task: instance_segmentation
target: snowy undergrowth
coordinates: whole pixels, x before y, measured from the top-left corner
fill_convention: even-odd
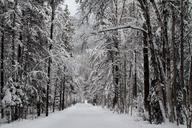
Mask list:
[[[143,121],[139,118],[134,116],[132,117],[128,115],[114,113],[107,109],[103,109],[102,107],[93,106],[89,104],[76,104],[76,105],[66,109],[65,110],[61,112],[57,112],[52,114],[48,117],[35,119],[36,120],[25,120],[14,122],[10,124],[7,124],[0,126],[2,128],[187,128],[184,126],[177,126],[174,124],[169,123],[158,125],[152,124],[152,125],[147,122]]]

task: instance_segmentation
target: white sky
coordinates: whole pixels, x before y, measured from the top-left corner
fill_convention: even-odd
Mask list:
[[[69,8],[69,10],[72,16],[74,16],[77,12],[78,5],[75,3],[75,0],[65,0],[65,4],[67,4]]]

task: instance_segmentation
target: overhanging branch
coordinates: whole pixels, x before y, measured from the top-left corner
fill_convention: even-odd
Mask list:
[[[145,29],[138,27],[130,25],[126,25],[124,26],[119,26],[106,29],[95,32],[91,33],[94,34],[96,34],[106,32],[117,30],[130,28],[133,29],[141,31],[147,33],[147,31]]]

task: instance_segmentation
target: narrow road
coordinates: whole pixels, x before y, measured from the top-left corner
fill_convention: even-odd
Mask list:
[[[169,125],[151,125],[146,122],[136,120],[135,118],[126,115],[114,114],[114,113],[104,109],[100,107],[96,107],[89,104],[78,104],[65,110],[61,112],[57,112],[53,114],[46,118],[41,118],[33,120],[27,120],[13,123],[1,126],[0,127],[1,128],[178,128],[177,126],[168,124]]]

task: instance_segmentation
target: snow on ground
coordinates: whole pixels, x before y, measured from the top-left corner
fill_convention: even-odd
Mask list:
[[[152,125],[147,122],[145,122],[129,116],[128,115],[116,114],[106,109],[104,109],[100,107],[93,106],[89,104],[78,104],[76,105],[71,107],[61,112],[57,112],[53,114],[52,114],[48,117],[44,118],[40,118],[33,120],[26,120],[9,124],[7,124],[0,126],[0,128],[187,128],[183,126],[181,126],[183,127],[172,124]]]

